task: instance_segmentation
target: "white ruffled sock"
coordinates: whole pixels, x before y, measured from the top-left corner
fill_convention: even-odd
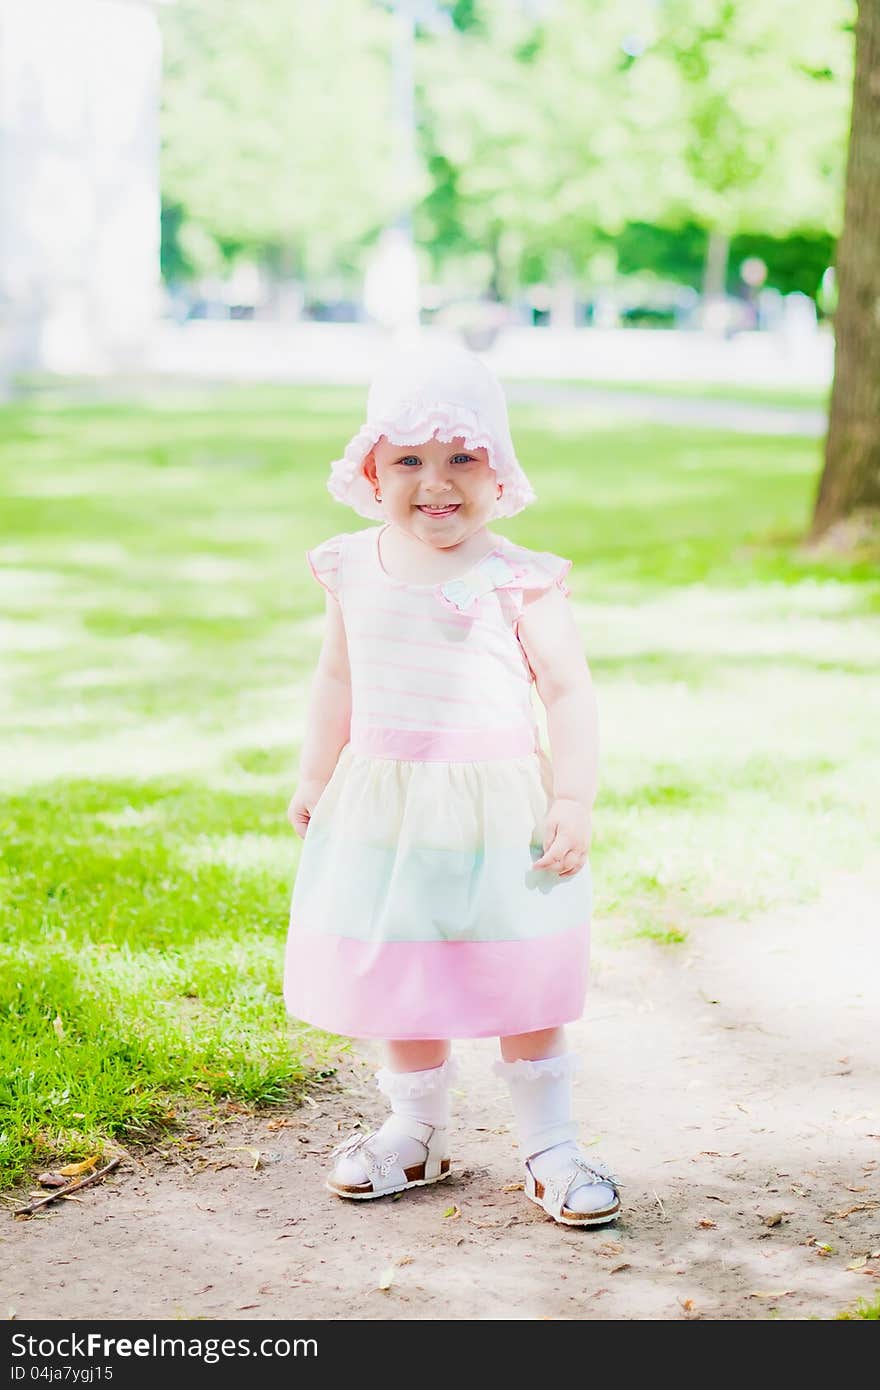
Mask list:
[[[394,1072],[382,1067],[376,1074],[377,1086],[389,1099],[393,1116],[409,1118],[443,1129],[449,1125],[449,1087],[458,1071],[458,1062],[451,1056],[439,1067],[412,1072]],[[385,1147],[398,1152],[400,1165],[405,1168],[421,1163],[425,1158],[425,1146],[420,1142],[401,1135],[392,1126]],[[357,1156],[339,1158],[333,1177],[342,1184],[356,1186],[370,1180],[366,1167]],[[387,1119],[371,1139],[370,1148],[381,1156],[383,1151],[384,1132],[389,1123]]]
[[[575,1141],[578,1127],[571,1117],[572,1075],[582,1065],[578,1053],[567,1053],[556,1057],[537,1060],[495,1061],[492,1069],[504,1079],[510,1089],[522,1159],[527,1160],[536,1179],[543,1184],[564,1169],[572,1156],[582,1152]],[[614,1201],[614,1190],[605,1182],[591,1182],[586,1176],[569,1193],[565,1203],[567,1209],[581,1213],[603,1210]]]

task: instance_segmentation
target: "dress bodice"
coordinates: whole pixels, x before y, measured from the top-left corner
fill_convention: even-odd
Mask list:
[[[531,692],[534,677],[517,633],[525,592],[557,586],[568,595],[564,580],[572,563],[549,552],[536,552],[496,536],[496,546],[460,576],[432,584],[413,584],[395,579],[384,570],[378,545],[382,527],[372,527],[335,536],[306,553],[314,576],[340,603],[346,632],[352,685],[351,743],[353,751],[377,756],[413,760],[468,761],[520,756],[538,750],[538,729]]]

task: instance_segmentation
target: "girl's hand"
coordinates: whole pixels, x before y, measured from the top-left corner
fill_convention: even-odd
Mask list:
[[[287,818],[300,838],[305,838],[312,813],[328,782],[319,780],[306,780],[299,783],[287,809]]]
[[[533,863],[532,869],[549,869],[561,876],[572,876],[582,869],[587,860],[591,837],[591,811],[580,801],[557,797],[552,803],[547,813],[542,857]]]

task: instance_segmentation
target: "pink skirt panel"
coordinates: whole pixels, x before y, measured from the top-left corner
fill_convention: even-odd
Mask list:
[[[284,998],[289,1014],[323,1030],[353,1038],[418,1039],[449,1039],[513,1035],[561,1025],[583,1015],[588,980],[589,926],[585,926],[541,939],[482,942],[368,942],[294,929],[289,933],[285,966]]]

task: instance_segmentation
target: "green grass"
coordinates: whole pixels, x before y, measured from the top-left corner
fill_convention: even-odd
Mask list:
[[[300,1093],[329,1071],[342,1042],[286,1020],[279,990],[288,904],[301,846],[284,817],[297,766],[305,697],[321,638],[323,600],[303,557],[307,545],[368,523],[329,499],[326,467],[361,420],[362,393],[329,388],[151,391],[137,402],[80,403],[58,390],[0,410],[0,614],[3,834],[0,843],[0,1181],[13,1185],[36,1163],[86,1157],[107,1140],[154,1137],[190,1104],[268,1104]],[[878,759],[872,714],[880,694],[876,555],[821,557],[802,548],[820,458],[805,440],[735,436],[631,424],[611,411],[527,408],[513,413],[514,435],[540,502],[498,530],[527,545],[571,557],[573,601],[599,691],[605,756],[594,851],[598,929],[614,944],[643,939],[674,948],[701,923],[742,917],[813,897],[842,869],[857,868],[876,852]]]
[[[880,1320],[880,1293],[873,1300],[861,1299],[855,1309],[839,1313],[834,1320]]]

